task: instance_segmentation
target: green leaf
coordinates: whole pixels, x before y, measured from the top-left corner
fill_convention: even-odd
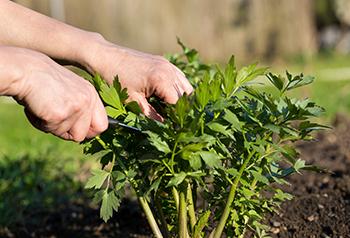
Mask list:
[[[210,77],[209,73],[207,73],[203,76],[203,80],[199,85],[195,91],[196,100],[199,106],[200,110],[203,110],[208,103],[210,98],[210,92],[209,83]]]
[[[238,71],[237,76],[237,80],[236,78],[237,84],[238,82],[240,86],[254,79],[259,76],[264,75],[267,70],[267,68],[256,68],[257,64],[254,64],[244,67]]]
[[[113,83],[113,87],[115,88],[117,93],[118,93],[120,100],[120,101],[124,103],[127,98],[128,98],[128,94],[126,88],[123,89],[120,83],[119,78],[118,76],[115,76]]]
[[[234,168],[230,168],[226,170],[226,173],[232,175],[230,176],[237,177],[235,176],[239,175],[238,170]]]
[[[171,152],[171,151],[167,143],[160,138],[156,133],[149,131],[147,131],[143,132],[149,136],[149,140],[152,145],[158,150],[166,154]]]
[[[224,135],[228,135],[230,134],[230,130],[227,129],[227,126],[225,126],[219,123],[215,122],[211,122],[206,125],[212,130],[216,132],[222,133]]]
[[[179,121],[180,126],[183,127],[185,119],[186,119],[190,105],[187,96],[184,94],[177,102],[175,106],[176,115]]]
[[[290,81],[287,86],[287,90],[290,90],[299,87],[309,84],[313,82],[314,78],[313,76],[303,76],[303,74],[301,74],[296,76],[291,80]],[[288,72],[287,73],[288,75]]]
[[[251,173],[256,180],[263,183],[264,184],[268,184],[269,182],[269,180],[264,176],[260,173],[256,171],[251,171]]]
[[[232,128],[236,131],[240,131],[241,129],[241,123],[237,117],[234,113],[227,109],[224,110],[225,113],[223,117],[223,119],[230,123]]]
[[[115,108],[119,110],[123,110],[124,112],[124,108],[121,102],[118,94],[115,88],[111,87],[110,87],[106,84],[102,84],[101,87],[101,91],[100,89],[99,93],[104,103]]]
[[[304,160],[298,159],[295,163],[293,167],[294,168],[296,172],[298,172],[302,169],[306,167],[305,162]]]
[[[193,234],[192,237],[195,238],[199,238],[201,237],[201,233],[204,228],[208,225],[208,221],[211,213],[208,209],[208,211],[206,211],[202,214],[201,215],[195,225],[193,230]]]
[[[221,163],[220,156],[214,152],[210,151],[200,151],[198,153],[204,161],[206,165],[212,168],[217,168],[221,167]]]
[[[102,186],[107,177],[110,175],[107,171],[99,169],[97,169],[92,171],[92,177],[90,177],[85,186],[86,189],[92,189],[90,188],[100,189]]]
[[[200,155],[197,153],[191,153],[190,157],[189,158],[189,163],[192,169],[194,170],[198,170],[202,167],[202,163]]]
[[[117,118],[121,115],[125,113],[125,111],[123,110],[118,109],[110,106],[106,106],[105,109],[107,113],[107,115],[113,118]]]
[[[284,80],[281,76],[277,76],[271,73],[269,73],[266,75],[267,77],[270,81],[278,90],[282,91],[282,90],[284,86]]]
[[[142,111],[140,107],[137,102],[133,101],[130,102],[126,104],[126,108],[137,115],[139,115]]]
[[[174,175],[170,180],[167,185],[167,187],[177,186],[183,182],[187,175],[185,172],[181,172],[177,174],[174,174]]]
[[[227,65],[226,66],[223,77],[223,84],[224,92],[225,92],[227,96],[231,95],[236,85],[236,79],[237,73],[235,65],[235,61],[234,56],[231,56],[231,57]]]
[[[113,210],[117,211],[119,207],[120,203],[120,201],[116,196],[114,192],[115,191],[112,191],[108,193],[108,191],[104,191],[104,193],[102,199],[102,203],[100,211],[100,217],[106,222],[111,218],[113,214]]]

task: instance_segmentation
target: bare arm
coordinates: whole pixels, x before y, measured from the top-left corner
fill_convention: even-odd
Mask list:
[[[83,63],[84,59],[84,49],[93,47],[93,43],[103,38],[99,34],[85,31],[79,29],[63,23],[17,4],[7,0],[0,0],[0,44],[14,46],[31,49],[41,52],[54,58],[64,59]]]
[[[165,100],[167,103],[175,103],[180,96],[184,93],[190,94],[193,89],[182,72],[163,57],[144,53],[116,45],[107,41],[100,34],[84,31],[60,22],[11,2],[7,0],[0,0],[0,44],[22,47],[42,52],[50,57],[74,61],[86,67],[91,73],[96,72],[100,73],[108,82],[112,82],[115,75],[119,76],[122,86],[127,88],[129,93],[130,99],[137,101],[146,115],[158,120],[162,120],[162,118],[147,101],[147,98],[154,94]]]

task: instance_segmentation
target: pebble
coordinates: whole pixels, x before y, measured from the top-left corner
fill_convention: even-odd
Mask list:
[[[274,227],[278,227],[282,224],[280,222],[274,221],[273,220],[273,225]]]

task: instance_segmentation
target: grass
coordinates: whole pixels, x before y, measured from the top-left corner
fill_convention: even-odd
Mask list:
[[[49,134],[46,134],[35,129],[27,120],[23,112],[23,108],[12,101],[0,97],[0,155],[9,155],[14,156],[27,154],[34,156],[47,152],[54,153],[58,152],[57,155],[64,156],[69,156],[78,159],[82,159],[81,146],[75,143],[61,140]]]

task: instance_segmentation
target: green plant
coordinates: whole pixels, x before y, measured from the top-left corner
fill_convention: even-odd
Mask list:
[[[224,68],[204,64],[199,61],[197,51],[187,48],[180,42],[184,52],[180,54],[169,56],[170,61],[182,70],[195,88],[193,94],[182,96],[175,105],[166,105],[153,98],[153,104],[164,117],[165,121],[161,123],[148,119],[141,114],[135,102],[126,103],[127,91],[121,88],[117,77],[112,86],[107,86],[97,74],[92,80],[105,104],[109,115],[129,125],[140,128],[143,132],[139,134],[120,128],[111,128],[86,144],[85,154],[97,154],[103,169],[94,170],[85,188],[94,189],[96,202],[102,201],[100,214],[104,221],[108,220],[117,209],[124,194],[125,185],[130,183],[145,213],[155,237],[169,237],[192,238],[207,237],[219,238],[225,233],[227,237],[243,237],[247,230],[253,231],[256,237],[267,237],[268,227],[262,223],[265,213],[275,211],[279,204],[292,196],[271,185],[275,183],[286,183],[284,177],[304,169],[315,169],[302,161],[292,144],[297,141],[311,139],[310,133],[324,127],[310,121],[310,118],[320,115],[323,110],[308,99],[302,100],[286,97],[287,91],[311,83],[312,77],[300,75],[292,76],[287,72],[286,78],[269,73],[266,68],[259,68],[254,64],[236,70],[233,56]],[[278,93],[275,97],[264,92],[254,79],[265,75]]]

